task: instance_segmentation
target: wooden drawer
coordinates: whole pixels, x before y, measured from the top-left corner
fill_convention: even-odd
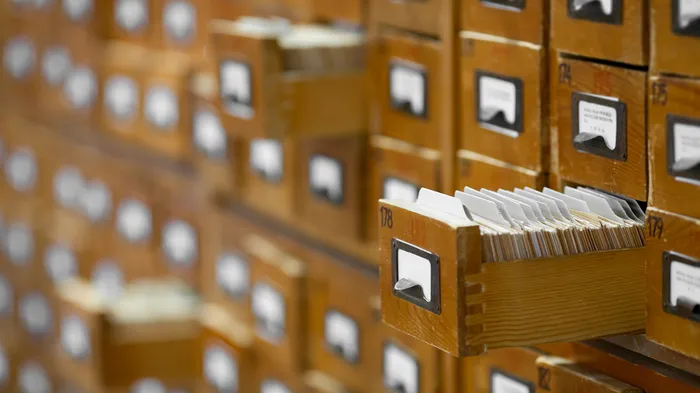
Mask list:
[[[686,75],[700,77],[700,71],[697,66],[700,49],[700,30],[698,23],[697,5],[692,2],[680,0],[651,0],[651,7],[651,66],[654,72]]]
[[[429,0],[417,2],[401,0],[402,1],[382,0],[369,0],[370,4],[370,14],[372,18],[381,24],[429,35],[438,36],[454,32],[452,26],[457,0]]]
[[[269,241],[252,234],[244,240],[243,249],[250,257],[251,276],[250,313],[253,318],[256,356],[262,362],[297,373],[303,370],[307,360],[306,323],[307,298],[306,293],[306,268],[303,263],[279,249]]]
[[[649,95],[648,101],[649,107],[648,121],[649,125],[649,166],[651,186],[649,196],[651,205],[660,209],[700,218],[700,208],[689,201],[696,200],[700,195],[700,173],[693,163],[699,156],[695,150],[697,134],[700,129],[700,113],[693,103],[700,98],[700,80],[655,75],[650,78]]]
[[[347,0],[341,3],[330,0],[311,0],[314,14],[316,18],[329,21],[337,21],[361,25],[366,24],[367,14],[368,0]]]
[[[648,45],[648,6],[643,2],[615,0],[607,2],[592,1],[562,0],[552,0],[551,7],[552,22],[551,39],[551,46],[559,51],[589,57],[636,65],[648,65],[649,50]]]
[[[188,101],[186,105],[186,128],[191,138],[190,148],[191,158],[208,193],[233,197],[236,192],[236,183],[239,177],[238,171],[241,169],[235,158],[240,156],[243,142],[239,139],[229,136],[223,126],[221,115],[216,101],[218,96],[215,73],[208,70],[193,74],[190,78]]]
[[[535,344],[556,341],[573,341],[643,330],[645,299],[643,279],[645,261],[643,248],[582,254],[571,256],[493,263],[483,263],[481,255],[480,229],[477,225],[440,211],[425,213],[413,203],[381,200],[378,209],[385,219],[379,235],[380,265],[380,282],[383,320],[390,325],[455,356],[477,355],[491,349]],[[420,268],[430,273],[418,280],[431,295],[427,300],[419,301],[407,294],[393,290],[399,276],[399,265],[408,267],[408,277]],[[399,259],[399,249],[416,257]],[[518,312],[513,312],[512,299],[518,299]],[[577,308],[563,307],[570,302],[576,302]],[[545,291],[549,294],[546,299],[535,294]],[[562,285],[551,287],[552,281]]]
[[[156,10],[155,7],[156,0],[113,0],[106,3],[107,7],[99,9],[100,25],[104,27],[105,39],[114,40],[147,46],[151,40],[151,38],[156,27],[154,23]]]
[[[309,352],[309,368],[331,377],[344,387],[353,392],[370,392],[378,385],[381,368],[379,353],[382,341],[380,331],[384,328],[377,316],[373,301],[378,298],[377,278],[367,272],[357,270],[338,261],[320,257],[313,265],[315,280],[309,284],[308,336],[310,345]]]
[[[461,22],[461,30],[467,30],[539,45],[543,45],[549,32],[549,1],[543,0],[488,0],[484,1],[478,0],[461,0],[460,4]]]
[[[477,189],[485,188],[490,189],[507,189],[528,187],[536,189],[540,189],[546,184],[547,174],[519,167],[485,156],[465,150],[458,150],[457,155],[456,173],[457,175],[457,190],[466,186]]]
[[[59,296],[60,334],[53,346],[53,353],[57,360],[58,370],[62,377],[86,390],[96,387],[119,387],[131,385],[146,379],[156,379],[165,384],[179,384],[197,378],[200,347],[199,323],[192,315],[172,316],[163,321],[153,316],[136,316],[132,312],[128,318],[126,311],[116,311],[102,303],[91,285],[79,280],[62,284],[58,292]]]
[[[120,43],[109,43],[104,46],[104,61],[101,67],[100,76],[100,83],[102,87],[101,101],[99,108],[99,118],[100,130],[117,136],[126,140],[137,140],[139,134],[145,132],[143,102],[144,92],[146,84],[148,51],[138,46]]]
[[[208,24],[213,15],[211,8],[214,1],[180,0],[153,0],[153,28],[151,36],[151,47],[157,47],[188,52],[195,56],[202,56],[204,48],[208,41]]]
[[[241,198],[245,204],[257,210],[276,217],[288,218],[296,214],[298,205],[297,192],[299,177],[298,168],[299,140],[287,138],[283,140],[271,139],[254,139],[247,142],[239,162],[241,166],[240,188]]]
[[[211,206],[203,213],[206,224],[202,230],[201,279],[202,285],[201,289],[203,298],[207,301],[225,309],[229,313],[248,320],[248,308],[251,283],[249,257],[243,252],[241,241],[245,235],[241,218],[236,217],[231,213],[222,208]]]
[[[187,122],[186,115],[187,76],[192,65],[191,59],[184,54],[172,52],[160,52],[150,56],[148,61],[152,64],[145,77],[143,95],[141,99],[144,119],[143,128],[137,137],[140,143],[152,150],[174,159],[183,159],[188,151],[189,133],[185,126]]]
[[[647,219],[647,315],[646,334],[649,339],[695,359],[700,359],[700,345],[694,338],[700,333],[700,320],[695,309],[700,302],[698,298],[694,279],[698,276],[700,251],[695,241],[700,235],[700,223],[697,219],[683,216],[653,207],[649,209]]]
[[[563,179],[630,197],[642,201],[647,200],[646,139],[646,72],[574,59],[559,55],[559,79],[555,101],[557,113],[559,174]],[[595,118],[596,111],[603,114],[604,119]],[[590,126],[584,127],[590,118]],[[597,129],[604,129],[601,134]]]
[[[449,386],[446,391],[447,393],[454,392],[464,393],[514,391],[512,392],[534,393],[538,380],[537,369],[535,365],[538,358],[544,353],[534,348],[504,348],[488,352],[481,356],[466,358],[458,361],[454,372],[444,371],[445,380],[456,380],[456,385],[453,391]]]
[[[377,201],[382,198],[415,200],[421,187],[438,189],[440,185],[440,154],[436,151],[415,147],[405,143],[387,138],[374,136],[371,141],[371,163],[369,169],[371,182],[368,189],[369,199],[367,203],[367,229],[368,239],[377,240],[378,217],[376,209]]]
[[[573,391],[592,391],[604,393],[643,393],[644,390],[631,385],[599,372],[590,370],[567,359],[551,356],[542,356],[536,361],[538,377],[538,381],[537,392],[567,393]]]
[[[349,239],[362,239],[364,234],[366,213],[364,209],[365,183],[363,175],[366,171],[366,155],[367,139],[365,135],[333,138],[310,138],[300,141],[301,168],[300,179],[299,213],[300,217],[322,230],[328,231],[339,237]]]
[[[337,39],[353,42],[343,47],[328,46],[305,49],[298,48],[284,38],[296,33],[296,29],[322,29],[317,26],[300,25],[296,28],[285,28],[288,34],[253,35],[240,32],[244,28],[241,22],[217,21],[211,24],[213,46],[218,63],[219,103],[223,115],[224,125],[229,133],[248,138],[281,138],[286,135],[302,134],[318,136],[342,135],[364,133],[367,127],[364,61],[364,44],[360,35],[355,33],[345,33]]]
[[[255,392],[256,388],[255,379],[249,377],[255,373],[256,365],[252,347],[253,341],[253,334],[247,326],[221,307],[211,304],[204,304],[201,319],[202,328],[201,339],[201,375],[202,385],[195,393],[217,393],[223,391]]]
[[[374,68],[374,87],[379,106],[378,133],[422,147],[440,149],[442,141],[446,136],[450,138],[454,131],[442,115],[443,106],[452,104],[452,94],[444,89],[440,75],[449,59],[445,58],[444,44],[436,40],[411,35],[407,33],[394,33],[386,32],[379,37],[376,46],[376,64]]]
[[[548,146],[546,95],[546,51],[540,47],[521,42],[509,42],[479,33],[461,32],[462,49],[460,63],[461,87],[460,91],[461,121],[459,132],[460,148],[476,152],[521,167],[537,171],[547,170],[545,150]]]
[[[381,373],[381,385],[372,391],[391,393],[399,391],[410,392],[426,392],[438,390],[442,383],[440,376],[441,366],[440,351],[387,326],[381,328],[382,336],[380,345]]]

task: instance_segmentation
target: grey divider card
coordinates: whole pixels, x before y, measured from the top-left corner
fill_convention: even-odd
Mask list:
[[[475,73],[476,114],[481,127],[516,138],[523,130],[523,84],[521,79],[500,75],[478,69]]]
[[[668,173],[680,181],[691,181],[695,183],[700,183],[700,119],[686,117],[673,115],[668,115],[666,123],[667,167]]]
[[[568,0],[568,17],[576,19],[583,19],[594,22],[610,24],[622,24],[623,12],[623,1],[631,1],[629,0]]]
[[[686,36],[700,37],[700,1],[696,0],[672,0],[672,28],[675,34]]]
[[[427,72],[423,66],[419,64],[400,59],[393,59],[389,66],[389,93],[392,107],[397,110],[416,117],[427,118],[428,114],[427,97],[428,93],[427,88]]]
[[[577,92],[573,92],[572,97],[572,143],[577,150],[620,161],[627,161],[627,109],[626,104],[613,97],[607,97]]]

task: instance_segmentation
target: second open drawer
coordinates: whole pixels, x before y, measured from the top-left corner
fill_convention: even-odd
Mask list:
[[[378,213],[380,222],[379,255],[382,314],[384,322],[406,333],[455,356],[479,355],[489,349],[582,340],[644,330],[645,312],[645,261],[643,248],[599,252],[560,257],[502,262],[482,262],[480,227],[445,213],[429,211],[409,202],[380,200]],[[395,283],[402,278],[408,278],[419,283],[423,293],[416,297],[408,291],[395,290]]]

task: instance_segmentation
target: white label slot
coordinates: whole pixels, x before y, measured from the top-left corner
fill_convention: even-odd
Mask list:
[[[310,185],[313,191],[323,195],[329,200],[334,203],[340,203],[343,199],[343,180],[342,165],[339,161],[329,157],[320,155],[315,155],[311,157],[309,164],[310,170]]]
[[[359,356],[359,331],[357,323],[351,318],[339,312],[331,311],[326,314],[324,327],[326,343],[337,350],[347,360],[352,362],[357,360]]]
[[[517,89],[514,83],[501,79],[489,76],[481,76],[479,79],[479,117],[481,121],[487,122],[494,121],[496,116],[502,114],[506,122],[511,126],[515,126],[516,120],[518,102],[517,95]]]
[[[209,384],[213,386],[220,392],[229,392],[233,393],[238,391],[238,365],[232,356],[223,348],[219,346],[212,346],[206,349],[203,360],[205,377]]]
[[[413,393],[419,393],[419,388],[418,383],[419,377],[419,373],[417,360],[405,351],[392,344],[389,344],[384,347],[383,362],[384,360],[384,379],[385,385],[396,392]]]
[[[692,169],[700,164],[700,126],[680,123],[673,124],[674,161],[673,168],[674,171],[684,171]]]
[[[254,115],[254,111],[252,107],[252,82],[250,70],[246,64],[229,60],[222,62],[220,67],[221,89],[221,95],[223,99],[223,107],[229,115],[243,119],[251,119]]]
[[[134,80],[126,76],[118,75],[108,78],[105,84],[105,95],[104,100],[110,114],[115,118],[122,121],[129,121],[134,119],[138,113],[139,97],[138,86]]]
[[[411,283],[419,286],[423,292],[423,298],[429,303],[432,299],[432,269],[431,262],[427,259],[399,248],[397,259],[397,276],[398,274],[397,287],[403,279],[405,283]]]
[[[530,386],[519,381],[497,372],[493,372],[491,376],[491,393],[532,393]]]
[[[215,263],[216,281],[219,287],[224,290],[227,294],[233,298],[239,298],[248,292],[250,283],[249,270],[247,261],[239,255],[231,253],[224,253],[218,257]]]
[[[285,305],[283,297],[275,290],[267,284],[256,284],[252,291],[252,309],[256,319],[257,331],[260,336],[265,339],[274,342],[279,342],[283,337],[285,333]]]
[[[700,268],[678,261],[672,261],[670,265],[670,281],[669,285],[670,289],[670,301],[672,306],[677,306],[679,298],[683,297],[700,306]]]
[[[678,0],[678,20],[681,28],[686,28],[692,23],[700,18],[700,0]]]
[[[167,130],[174,126],[178,121],[179,115],[178,100],[177,96],[170,87],[162,85],[151,87],[148,91],[145,104],[146,116],[151,123],[162,130]]]
[[[196,29],[196,9],[190,2],[182,0],[175,0],[167,4],[163,11],[164,27],[167,33],[174,39],[178,41],[187,41],[191,39]]]
[[[579,101],[578,106],[579,122],[578,135],[575,139],[576,142],[584,142],[599,137],[603,138],[608,149],[613,150],[617,147],[617,133],[618,119],[616,109],[612,107],[584,101]]]
[[[416,116],[424,116],[426,109],[426,80],[422,66],[414,63],[408,64],[404,60],[399,60],[394,63],[390,70],[390,95],[395,105],[402,108],[407,107],[407,111]]]
[[[263,173],[266,178],[272,180],[281,178],[283,169],[283,157],[282,146],[279,141],[270,139],[255,139],[250,144],[250,165],[257,171]]]
[[[599,3],[602,10],[605,15],[612,15],[614,8],[614,4],[613,0],[573,0],[574,10],[579,11],[584,7],[589,4],[594,3]]]

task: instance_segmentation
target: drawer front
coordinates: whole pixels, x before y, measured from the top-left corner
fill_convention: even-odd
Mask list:
[[[558,68],[559,76],[555,105],[557,111],[558,151],[560,174],[563,179],[624,195],[643,201],[647,200],[646,141],[646,73],[623,68],[566,58],[560,55]]]
[[[589,2],[582,2],[575,0],[552,0],[552,22],[551,45],[558,51],[589,57],[637,65],[644,65],[648,64],[649,51],[648,46],[648,7],[646,3],[634,1],[613,0],[608,2],[593,1]]]
[[[586,368],[568,359],[550,356],[545,355],[536,360],[538,377],[537,392],[546,392],[562,393],[574,391],[592,391],[604,393],[643,393],[644,390],[628,384],[612,377]]]
[[[485,0],[461,0],[460,4],[461,10],[461,30],[467,30],[540,45],[544,42],[545,37],[548,33],[548,24],[549,2],[544,0]]]
[[[689,201],[696,200],[700,195],[700,170],[693,164],[699,156],[694,149],[696,138],[700,137],[700,113],[693,104],[700,96],[700,81],[689,79],[660,76],[653,76],[650,80],[648,101],[649,105],[649,159],[650,181],[650,204],[657,208],[693,217],[700,218],[700,208]]]
[[[700,236],[700,226],[696,219],[661,210],[652,207],[647,214],[647,306],[647,337],[651,340],[695,359],[700,359],[700,345],[696,338],[700,333],[700,319],[696,311],[700,300],[697,296],[697,287],[694,280],[700,269],[700,251],[695,240]]]
[[[494,392],[511,391],[521,393],[534,393],[538,378],[536,364],[537,358],[543,354],[540,350],[528,348],[506,348],[492,351],[481,356],[459,360],[457,362],[457,383],[454,391],[461,393]]]
[[[459,132],[460,148],[472,151],[518,166],[541,172],[545,166],[545,148],[549,146],[544,130],[546,126],[545,91],[542,84],[546,69],[544,49],[492,40],[479,35],[463,32],[461,36],[462,49],[460,63],[461,87],[460,91],[461,103],[461,123]]]
[[[440,75],[443,71],[444,58],[442,46],[439,41],[406,35],[386,33],[379,38],[377,53],[377,61],[375,69],[375,94],[379,101],[379,132],[383,135],[401,140],[419,146],[435,149],[439,149],[444,133],[451,133],[455,131],[448,128],[441,114],[443,105],[450,105],[452,101],[451,94],[442,88]]]
[[[377,0],[369,0],[371,13],[380,23],[406,30],[419,32],[425,34],[437,36],[443,34],[445,26],[441,22],[453,13],[456,0],[428,0],[419,2],[405,1]]]
[[[651,0],[651,8],[651,39],[652,51],[651,66],[654,72],[687,75],[700,78],[700,70],[696,67],[700,50],[700,30],[697,9],[693,9],[693,5],[684,5],[682,0]]]

